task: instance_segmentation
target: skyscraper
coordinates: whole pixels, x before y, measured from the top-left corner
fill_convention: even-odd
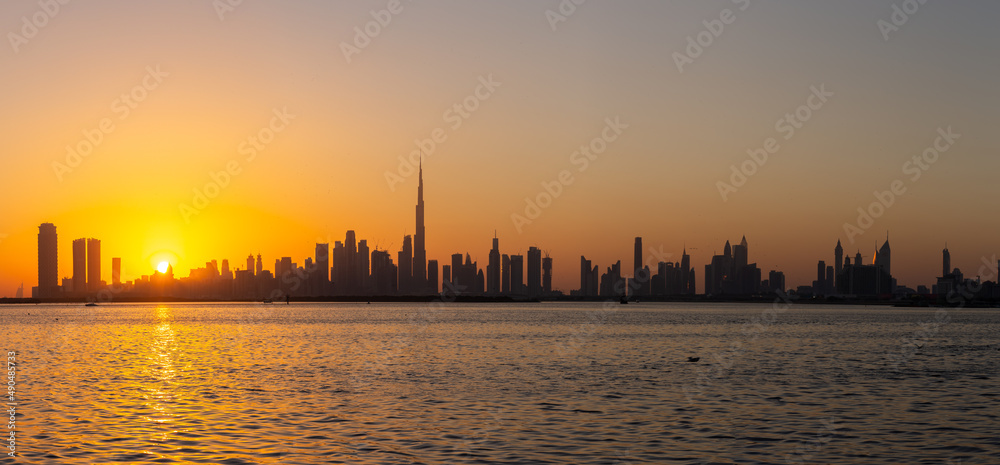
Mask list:
[[[249,275],[253,276],[254,274],[254,259],[252,255],[252,254],[247,257],[246,264],[246,269]]]
[[[504,253],[501,257],[501,293],[508,296],[511,292],[511,282],[510,277],[511,271],[510,256]]]
[[[56,296],[58,288],[57,234],[55,225],[51,223],[44,223],[39,226],[38,241],[38,278],[37,295],[34,297],[44,298],[48,298]]]
[[[406,234],[403,239],[403,245],[402,249],[398,254],[398,288],[400,293],[405,294],[410,293],[414,291],[413,284],[413,272],[412,268],[413,262],[412,237]]]
[[[255,270],[255,274],[259,276],[262,272],[263,271],[262,258],[261,254],[258,253],[256,260]]]
[[[526,290],[524,282],[524,257],[521,255],[512,255],[510,258],[510,287],[511,285],[510,293],[514,295],[522,295],[526,294]]]
[[[121,284],[121,257],[112,257],[112,283],[116,286]]]
[[[439,292],[438,279],[438,260],[427,260],[427,290],[435,294]]]
[[[492,248],[489,255],[486,280],[486,293],[489,295],[495,295],[499,294],[501,285],[501,259],[498,242],[498,238],[493,237]]]
[[[641,237],[636,237],[634,244],[634,253],[633,282],[629,289],[629,294],[641,295],[645,296],[650,294],[651,286],[651,271],[643,262],[643,249]]]
[[[84,293],[87,289],[87,265],[86,261],[87,249],[87,242],[85,238],[73,240],[72,245],[73,272],[72,276],[73,288],[73,293]]]
[[[943,251],[943,266],[942,277],[948,275],[952,272],[951,263],[950,253],[946,245]]]
[[[891,275],[891,250],[889,244],[888,237],[888,233],[886,240],[882,247],[878,249],[875,260],[874,261],[876,266],[879,266],[883,268],[887,274]]]
[[[87,242],[87,287],[88,291],[93,292],[100,290],[101,282],[101,245],[100,240],[91,238]]]
[[[422,169],[422,155],[419,164],[418,187],[417,203],[415,208],[416,212],[416,228],[413,240],[412,277],[412,287],[414,291],[422,294],[426,292],[426,281],[425,270],[427,269],[425,243],[424,208],[423,192]]]
[[[543,295],[551,294],[552,290],[552,257],[547,256],[542,259],[542,289]]]
[[[535,298],[541,296],[541,251],[535,247],[530,247],[527,253],[527,290],[529,298]]]
[[[317,278],[313,278],[319,287],[320,287],[324,292],[329,282],[329,272],[330,268],[329,263],[330,258],[329,253],[329,243],[316,243],[315,248],[314,267],[316,268],[312,273]],[[248,258],[248,268],[252,262],[252,258]]]
[[[835,250],[835,285],[839,287],[839,282],[840,276],[842,272],[844,260],[843,253],[843,249],[840,240],[838,240]]]
[[[691,279],[694,273],[690,266],[690,257],[686,252],[686,246],[685,246],[682,253],[681,267],[683,284],[682,285],[682,294],[695,294],[694,284]]]

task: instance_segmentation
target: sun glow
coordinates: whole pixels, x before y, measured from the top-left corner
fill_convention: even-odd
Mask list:
[[[165,261],[161,261],[157,266],[157,271],[161,273],[166,273],[169,267],[169,262]]]

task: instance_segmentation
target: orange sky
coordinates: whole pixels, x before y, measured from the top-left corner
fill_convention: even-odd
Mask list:
[[[424,160],[428,258],[444,261],[453,253],[468,252],[485,267],[494,229],[505,253],[522,253],[536,245],[555,259],[555,287],[565,291],[578,287],[579,257],[585,255],[603,269],[620,258],[629,269],[634,236],[679,258],[686,243],[702,287],[704,264],[729,241],[748,236],[751,262],[786,272],[789,287],[811,282],[819,259],[832,263],[836,240],[870,260],[875,242],[891,234],[894,274],[904,285],[930,284],[940,270],[940,252],[947,240],[954,265],[976,276],[981,260],[997,253],[998,216],[993,212],[1000,95],[995,89],[997,33],[988,20],[998,6],[968,1],[968,8],[930,4],[886,42],[876,23],[891,14],[891,1],[857,5],[754,3],[680,73],[674,56],[731,2],[646,2],[586,3],[553,30],[544,13],[559,2],[408,2],[349,63],[341,51],[386,3],[247,2],[222,17],[205,1],[140,4],[95,1],[65,4],[27,43],[1,50],[3,98],[0,185],[4,208],[0,223],[0,295],[12,295],[23,280],[27,294],[36,282],[36,236],[39,223],[52,221],[58,227],[60,276],[71,276],[71,239],[93,236],[102,240],[103,277],[110,281],[111,257],[122,257],[124,280],[150,273],[160,257],[169,256],[179,274],[215,258],[241,267],[247,254],[263,253],[266,268],[283,255],[301,264],[317,242],[342,240],[347,229],[394,254],[414,228],[415,176],[391,188],[385,179],[423,138],[444,138]],[[843,227],[898,179],[908,189],[851,245]],[[781,148],[724,202],[717,187],[769,137]],[[574,181],[520,234],[511,219],[566,169]],[[907,161],[933,145],[940,129],[950,127],[962,136],[915,182],[904,171]],[[775,122],[810,102],[811,87],[823,85],[833,94],[789,139]],[[179,209],[228,165],[240,169],[200,213],[186,219]],[[573,151],[601,136],[608,117],[628,125],[583,171]],[[41,11],[35,2],[3,2],[0,29],[22,35],[22,19]],[[104,119],[107,132],[78,166],[58,174],[52,163],[68,164],[65,147],[96,139]],[[291,114],[253,159],[245,148],[274,120],[276,110]],[[465,103],[476,109],[457,119],[454,105]]]

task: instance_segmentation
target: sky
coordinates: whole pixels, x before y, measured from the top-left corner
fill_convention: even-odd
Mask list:
[[[579,256],[584,255],[603,270],[619,259],[630,269],[635,236],[643,237],[647,256],[676,261],[686,246],[702,290],[704,266],[727,242],[748,238],[751,263],[785,272],[788,287],[812,283],[818,259],[832,264],[835,243],[871,261],[876,244],[890,238],[893,274],[903,286],[931,285],[941,270],[941,251],[947,242],[953,263],[968,275],[996,280],[997,184],[1000,112],[998,2],[712,0],[708,1],[477,1],[473,0],[325,1],[212,0],[153,2],[43,0],[0,2],[0,90],[0,205],[0,297],[36,285],[38,224],[52,221],[59,230],[59,277],[71,277],[71,240],[87,236],[102,240],[102,277],[110,282],[111,257],[121,257],[124,281],[151,273],[160,260],[169,260],[180,275],[215,258],[240,267],[248,254],[262,253],[266,268],[282,255],[302,264],[318,242],[342,241],[348,228],[382,250],[399,251],[404,234],[413,234],[417,179],[408,158],[423,149],[428,258],[446,262],[452,253],[469,253],[484,269],[494,232],[504,253],[518,254],[536,245],[554,259],[554,287],[567,292],[579,287]]]

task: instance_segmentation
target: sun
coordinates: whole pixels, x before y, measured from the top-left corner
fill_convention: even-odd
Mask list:
[[[158,264],[157,269],[160,273],[166,273],[170,265],[168,261],[163,261]]]

